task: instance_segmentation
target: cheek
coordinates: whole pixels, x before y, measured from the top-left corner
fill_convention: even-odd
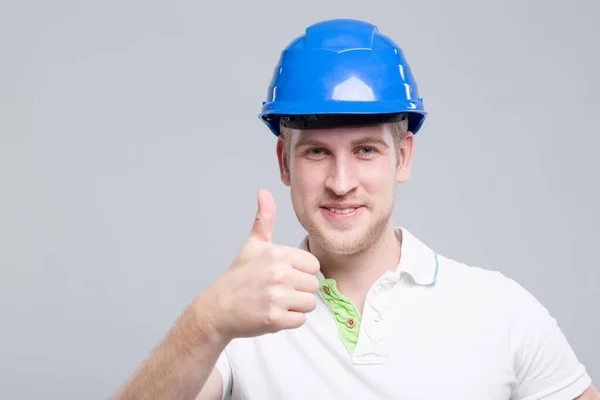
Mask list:
[[[323,186],[321,178],[322,174],[318,169],[302,163],[296,163],[293,169],[290,170],[290,180],[292,193],[297,196],[302,196],[304,199],[312,196],[317,196],[319,188]]]
[[[370,164],[360,169],[360,184],[368,193],[377,194],[385,191],[389,191],[391,187],[395,187],[396,174],[397,172],[395,166],[388,162],[382,162],[380,163],[376,163]]]

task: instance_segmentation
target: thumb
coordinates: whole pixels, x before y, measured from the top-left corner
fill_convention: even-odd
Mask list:
[[[261,189],[258,194],[258,208],[257,212],[250,236],[255,239],[265,242],[270,242],[274,226],[276,214],[276,208],[274,200],[271,193],[267,190]]]

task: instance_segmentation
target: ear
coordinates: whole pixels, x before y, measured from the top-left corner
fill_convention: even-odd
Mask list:
[[[396,175],[396,182],[401,183],[405,183],[409,179],[411,171],[412,160],[414,145],[414,137],[413,133],[409,131],[407,135],[402,142],[399,149],[397,154],[398,158],[398,163]]]
[[[290,175],[288,165],[287,166],[288,155],[285,148],[285,142],[282,136],[280,135],[277,141],[276,150],[278,159],[278,163],[280,171],[280,177],[283,184],[290,187]]]

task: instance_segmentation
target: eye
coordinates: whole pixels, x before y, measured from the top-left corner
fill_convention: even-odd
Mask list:
[[[305,157],[312,159],[320,159],[326,156],[328,153],[326,149],[314,147],[315,148],[310,148],[305,150],[303,153]]]
[[[361,147],[361,151],[364,153],[362,154],[370,154],[374,152],[375,150],[371,147],[364,147],[362,149]]]
[[[359,148],[359,156],[365,157],[369,158],[374,156],[377,152],[377,149],[373,147],[369,146],[366,146]]]

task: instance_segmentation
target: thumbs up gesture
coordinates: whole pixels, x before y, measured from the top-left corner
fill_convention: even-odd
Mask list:
[[[287,329],[294,329],[303,325],[306,318],[305,314],[315,309],[316,305],[315,293],[320,285],[315,275],[320,268],[319,261],[310,253],[300,249],[278,245],[271,242],[276,213],[275,203],[271,194],[265,190],[260,190],[258,197],[258,209],[250,235],[230,267],[208,290],[211,294],[211,317],[213,328],[222,338],[229,340],[239,337],[252,337]]]

